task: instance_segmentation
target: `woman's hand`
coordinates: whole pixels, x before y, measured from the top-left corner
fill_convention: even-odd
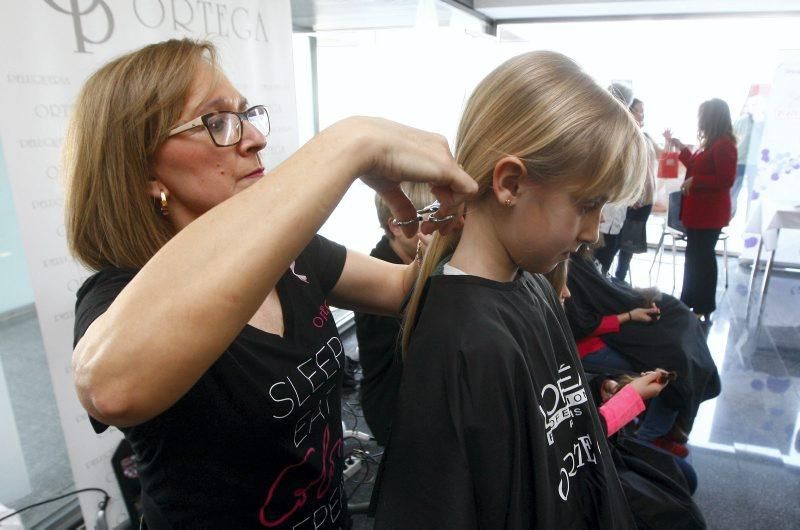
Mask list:
[[[660,394],[661,391],[666,387],[667,383],[659,384],[658,379],[662,372],[659,370],[655,370],[655,371],[643,373],[640,377],[634,379],[630,384],[636,391],[643,400],[648,400]]]
[[[673,137],[670,129],[666,129],[663,133],[665,140],[665,147],[672,146],[676,147],[679,151],[687,147],[678,139]]]
[[[355,128],[351,131],[360,137],[366,159],[359,173],[363,181],[381,195],[390,208],[394,217],[402,220],[415,218],[416,209],[400,188],[400,183],[408,181],[429,183],[441,206],[437,217],[444,217],[448,211],[456,211],[458,205],[478,189],[477,183],[457,165],[451,153],[446,139],[442,136],[378,118],[352,118],[341,123]],[[403,227],[404,232],[410,237],[417,233],[418,225],[413,223]]]
[[[683,193],[684,194],[688,194],[693,183],[693,178],[695,177],[690,177],[686,179],[685,179],[680,188]]]
[[[647,323],[652,322],[658,319],[660,315],[660,310],[654,302],[650,307],[644,308],[637,308],[630,311],[629,313],[631,321],[645,322]]]

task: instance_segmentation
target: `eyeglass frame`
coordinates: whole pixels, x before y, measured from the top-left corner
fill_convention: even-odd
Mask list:
[[[218,147],[226,147],[236,145],[241,141],[243,133],[244,121],[253,124],[247,116],[248,113],[257,108],[263,108],[267,121],[268,131],[262,135],[267,138],[271,130],[271,125],[268,111],[265,105],[255,105],[241,112],[231,111],[217,111],[198,116],[190,121],[171,129],[168,133],[168,138],[181,133],[201,126],[205,128],[211,138],[213,143]],[[231,144],[221,145],[217,142],[210,130],[207,122],[212,117],[220,114],[234,114],[239,120],[239,139]],[[259,129],[253,125],[257,130]]]

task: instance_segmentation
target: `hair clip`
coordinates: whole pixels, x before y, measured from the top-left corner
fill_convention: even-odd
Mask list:
[[[405,220],[392,219],[392,225],[397,226],[407,226],[415,223],[427,221],[435,223],[442,223],[450,221],[455,218],[455,215],[449,215],[439,219],[435,214],[440,210],[440,202],[436,199],[433,203],[417,211],[416,217]]]

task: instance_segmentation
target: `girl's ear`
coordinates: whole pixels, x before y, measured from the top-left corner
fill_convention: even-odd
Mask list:
[[[494,196],[498,203],[504,206],[512,206],[518,198],[522,181],[528,177],[528,172],[526,166],[518,157],[512,156],[505,156],[496,163],[493,173],[492,187]]]

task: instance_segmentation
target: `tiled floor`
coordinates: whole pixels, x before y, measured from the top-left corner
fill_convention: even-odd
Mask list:
[[[718,293],[718,308],[708,335],[708,342],[721,376],[723,392],[717,399],[702,404],[689,442],[693,452],[689,459],[698,471],[700,485],[695,496],[711,528],[750,528],[781,529],[800,528],[800,370],[800,279],[795,275],[776,273],[771,281],[760,319],[757,294],[753,294],[751,314],[747,317],[747,283],[750,269],[739,268],[733,259],[729,289]]]
[[[18,430],[26,470],[32,493],[20,499],[2,499],[12,508],[17,509],[42,500],[54,497],[74,489],[73,478],[67,455],[67,450],[52,388],[47,360],[35,312],[31,310],[15,317],[0,322],[0,368],[4,373]],[[26,528],[37,528],[40,522],[56,511],[77,504],[76,499],[70,497],[22,513],[22,521]],[[0,481],[8,478],[0,474]]]
[[[718,296],[719,308],[709,329],[708,342],[721,374],[723,389],[720,396],[702,406],[690,440],[690,460],[699,474],[699,487],[695,497],[712,529],[800,529],[800,337],[800,274],[774,274],[759,323],[757,306],[746,320],[746,291],[749,269],[739,267],[735,258],[729,262],[729,289],[724,289],[721,269]],[[52,394],[43,382],[47,372],[35,314],[0,325],[2,341],[0,352],[17,418],[37,419],[19,427],[26,461],[35,492],[29,498],[18,500],[17,507],[70,487],[71,479]],[[347,483],[354,502],[365,502],[369,497],[381,449],[373,443],[348,439],[345,444],[348,449],[362,449],[370,453],[369,466],[362,466]],[[357,391],[345,393],[343,404],[343,418],[349,428],[367,431],[357,401]],[[632,276],[635,286],[647,285],[651,254],[634,258]],[[672,291],[671,259],[668,253],[658,283],[664,292]],[[350,333],[343,337],[350,356],[357,356],[354,335]],[[372,528],[371,520],[361,515],[354,517],[355,528]],[[682,258],[678,255],[677,291],[681,282]],[[37,510],[25,517],[29,523],[40,517]]]
[[[800,277],[796,274],[774,273],[759,321],[757,292],[753,294],[751,313],[746,319],[747,286],[750,268],[739,268],[736,258],[729,258],[729,288],[724,288],[722,259],[719,258],[718,309],[708,330],[708,344],[718,367],[722,382],[722,392],[719,397],[702,405],[690,438],[690,461],[698,473],[699,486],[694,498],[702,510],[711,529],[800,529],[800,375]],[[632,278],[635,286],[648,286],[652,253],[635,257],[632,266]],[[657,282],[653,268],[652,281],[669,294],[672,290],[671,257],[668,252]],[[371,487],[372,473],[356,493],[354,501],[364,501]],[[682,255],[678,254],[675,295],[679,297],[682,278]],[[371,521],[363,516],[355,516],[355,528],[371,528]],[[357,355],[355,340],[351,335],[345,342],[351,355]],[[342,416],[347,423],[354,419],[351,404]],[[349,491],[364,478],[360,473],[348,485]],[[357,393],[352,393],[345,401],[352,403],[357,401]],[[378,446],[370,445],[368,449],[379,452]],[[364,426],[363,419],[359,418],[359,430]],[[755,290],[760,286],[760,275]]]

